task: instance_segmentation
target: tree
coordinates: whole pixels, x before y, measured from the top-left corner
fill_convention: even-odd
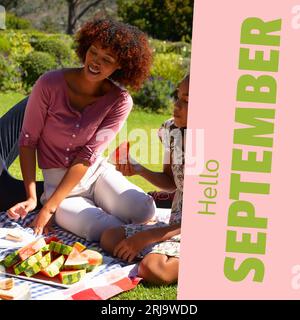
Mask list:
[[[34,28],[45,30],[51,32],[66,32],[72,35],[81,24],[95,16],[109,16],[116,17],[117,7],[116,0],[35,0],[0,0],[0,5],[4,6],[7,12],[13,13],[18,17],[22,17],[31,21]]]
[[[23,4],[23,0],[0,0],[0,5],[4,6],[6,10],[11,10],[11,9]]]
[[[194,0],[134,0],[136,1],[128,0],[118,0],[118,15],[126,22],[134,25],[138,27],[142,30],[148,33],[153,37],[158,39],[174,41],[190,41],[192,36],[193,4]]]
[[[102,2],[104,1],[102,0],[87,1],[85,0],[84,1],[78,0],[66,0],[66,1],[68,5],[68,17],[67,30],[67,34],[73,34],[75,31],[77,23],[90,9],[94,8]]]

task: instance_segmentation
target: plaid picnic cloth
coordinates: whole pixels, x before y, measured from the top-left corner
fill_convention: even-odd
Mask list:
[[[99,296],[98,299],[107,299],[121,292],[134,288],[138,283],[140,279],[133,276],[129,279],[129,272],[126,276],[124,272],[122,279],[118,279],[118,281],[123,281],[123,286],[120,286],[118,291],[112,281],[107,280],[103,283],[104,278],[100,276],[110,272],[111,274],[120,272],[127,264],[124,262],[106,255],[99,246],[99,243],[95,242],[90,242],[71,233],[55,225],[54,230],[49,236],[54,235],[54,234],[65,243],[71,245],[78,241],[82,243],[87,247],[96,249],[103,255],[104,267],[99,270],[88,283],[89,286],[97,284],[99,279],[99,283],[101,286],[101,280],[104,286],[103,297]],[[49,285],[15,278],[15,284],[27,283],[30,286],[32,299],[40,299],[42,296],[52,294],[50,297],[54,298],[60,292],[68,290],[57,286],[55,284]],[[17,223],[8,218],[5,212],[0,213],[0,227],[9,228],[13,227],[16,228],[22,228],[25,232],[33,233],[33,229],[25,227],[34,219],[35,214],[39,211],[34,211],[23,220]],[[16,250],[17,249],[0,249],[0,261],[8,254]],[[88,291],[89,295],[81,295],[77,288],[78,294],[76,299],[86,297],[86,299],[93,298],[90,294],[93,291]],[[84,290],[88,289],[87,285],[85,285]],[[70,298],[70,296],[64,295],[65,298]],[[128,269],[124,268],[130,272],[132,268]],[[102,291],[98,287],[98,292]],[[93,297],[95,299],[95,294]]]

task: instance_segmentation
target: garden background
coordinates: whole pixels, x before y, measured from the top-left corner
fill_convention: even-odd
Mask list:
[[[63,0],[0,0],[0,4],[6,9],[6,30],[0,30],[0,116],[31,92],[32,87],[39,76],[49,70],[81,66],[75,52],[74,34],[86,20],[96,17],[111,17],[118,20],[135,25],[147,33],[154,52],[154,59],[150,77],[139,92],[131,92],[134,102],[134,108],[126,123],[128,133],[133,129],[145,129],[148,135],[148,148],[158,153],[159,162],[145,165],[150,169],[160,171],[162,167],[162,147],[158,139],[150,140],[151,130],[158,129],[165,120],[171,117],[173,98],[173,93],[178,83],[188,71],[190,63],[193,5],[193,0],[101,0],[95,1]],[[176,299],[177,286],[157,287],[141,284],[136,289],[118,296],[114,299]],[[148,192],[157,188],[141,178],[135,176],[128,179]],[[18,157],[8,171],[15,177],[22,180]],[[117,144],[121,143],[124,138],[132,142],[126,135],[124,128],[117,137]],[[37,168],[37,180],[42,180],[41,170]]]

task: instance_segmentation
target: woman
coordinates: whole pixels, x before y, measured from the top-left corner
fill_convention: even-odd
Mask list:
[[[141,176],[164,191],[171,192],[175,191],[175,195],[173,200],[169,224],[162,222],[158,222],[154,224],[133,224],[107,230],[103,233],[100,244],[103,249],[115,256],[119,258],[130,262],[137,258],[141,259],[138,271],[138,275],[148,282],[155,284],[170,284],[176,282],[178,277],[181,223],[183,196],[185,135],[185,130],[187,126],[188,101],[189,85],[189,74],[180,83],[177,93],[177,97],[174,107],[173,118],[166,121],[159,130],[159,135],[165,147],[165,152],[163,172],[154,172],[137,163],[132,164],[129,162],[125,164],[119,164],[117,167],[124,175],[129,176],[136,174]]]
[[[77,35],[77,53],[83,64],[82,68],[63,69],[49,72],[40,77],[34,86],[27,105],[19,141],[20,161],[27,199],[15,205],[6,212],[11,219],[24,218],[28,213],[36,208],[37,202],[35,177],[36,167],[36,151],[39,165],[43,172],[44,180],[44,191],[40,202],[44,205],[32,223],[36,235],[48,230],[53,215],[58,225],[88,240],[97,241],[105,229],[133,222],[146,222],[155,214],[155,206],[152,198],[125,178],[100,155],[124,124],[132,107],[132,100],[128,92],[116,84],[129,86],[134,89],[139,89],[144,80],[148,77],[152,59],[152,55],[146,35],[133,26],[106,19],[86,23]]]

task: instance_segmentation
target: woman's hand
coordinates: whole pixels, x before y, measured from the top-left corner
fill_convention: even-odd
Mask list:
[[[149,240],[145,232],[139,232],[128,238],[123,240],[120,242],[118,244],[115,248],[112,254],[120,259],[130,262],[132,262],[137,255],[149,244]]]
[[[37,235],[41,235],[44,231],[46,235],[47,234],[51,231],[52,231],[52,225],[55,211],[45,206],[44,206],[37,215],[33,221],[30,225],[34,230],[34,234]]]
[[[37,204],[37,200],[32,198],[30,198],[25,201],[18,203],[12,207],[8,210],[7,209],[7,214],[11,219],[18,220],[19,218],[24,219],[28,213],[32,211],[36,208]]]

